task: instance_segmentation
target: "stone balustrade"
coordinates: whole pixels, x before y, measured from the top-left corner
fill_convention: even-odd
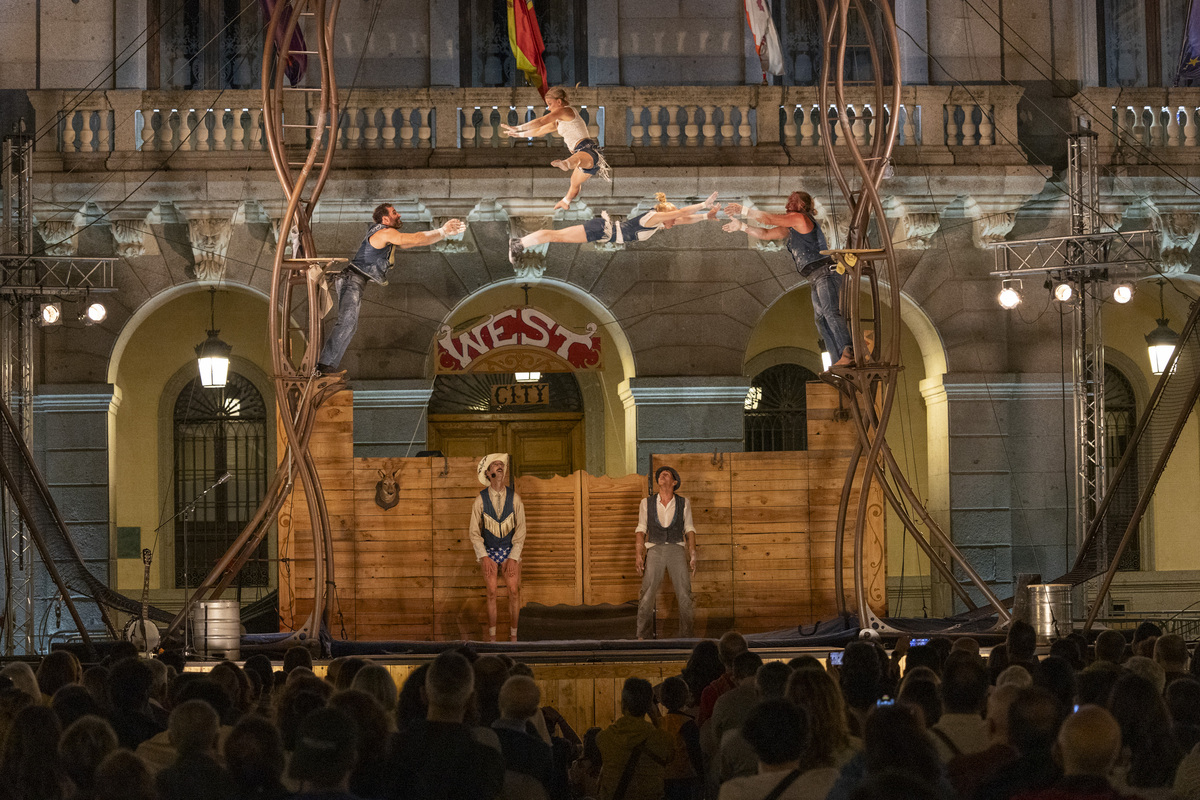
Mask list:
[[[1019,88],[1000,86],[904,86],[897,109],[879,101],[872,90],[853,87],[848,96],[848,131],[839,124],[832,108],[821,110],[816,87],[692,86],[579,88],[571,93],[593,137],[614,152],[630,152],[632,161],[660,159],[673,152],[718,148],[785,147],[793,163],[808,163],[821,158],[821,136],[830,135],[837,146],[852,136],[860,147],[869,147],[895,114],[899,115],[897,150],[912,161],[927,163],[1024,163],[1024,157],[1015,146]],[[29,93],[42,129],[46,120],[57,120],[56,142],[39,141],[39,151],[52,149],[66,157],[100,153],[188,153],[260,151],[264,148],[261,96],[257,91],[172,91],[109,90],[85,94],[52,90]],[[500,124],[520,124],[545,112],[533,89],[466,89],[358,89],[343,95],[338,127],[339,145],[346,151],[400,150],[441,151],[492,149],[514,151],[554,146],[553,138],[515,139],[502,134]],[[1194,146],[1198,103],[1188,106],[1180,103],[1180,117],[1149,115],[1139,128],[1136,113],[1118,127],[1151,142]],[[301,148],[311,143],[314,132],[313,95],[299,92],[288,96],[284,114],[286,144]]]
[[[1200,145],[1200,88],[1105,88],[1091,87],[1080,92],[1074,99],[1078,112],[1090,118],[1103,157],[1126,163],[1137,163],[1194,161],[1195,153],[1192,149]]]

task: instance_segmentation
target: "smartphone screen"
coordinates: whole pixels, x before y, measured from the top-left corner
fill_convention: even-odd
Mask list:
[[[891,706],[895,704],[895,699],[887,696],[885,696],[877,700],[876,705],[879,706]]]
[[[842,664],[843,656],[843,651],[831,651],[828,658],[830,665],[839,666]]]
[[[915,638],[910,640],[910,647],[925,646],[929,644],[930,640],[929,638]]]

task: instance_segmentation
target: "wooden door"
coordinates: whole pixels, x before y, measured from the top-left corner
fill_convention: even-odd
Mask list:
[[[429,419],[428,448],[441,451],[447,457],[482,457],[490,453],[506,452],[510,454],[513,477],[532,476],[548,478],[558,475],[568,475],[585,467],[583,415],[555,413],[542,415],[523,414],[517,419],[495,415],[431,415]]]

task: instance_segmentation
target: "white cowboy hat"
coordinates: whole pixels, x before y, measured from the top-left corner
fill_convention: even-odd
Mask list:
[[[488,455],[481,459],[477,467],[477,475],[480,483],[486,486],[491,484],[487,473],[490,465],[497,461],[503,462],[506,473],[509,467],[509,455],[506,453],[495,453]]]

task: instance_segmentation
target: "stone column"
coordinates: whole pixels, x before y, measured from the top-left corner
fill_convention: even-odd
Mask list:
[[[750,378],[738,376],[701,376],[697,377],[661,377],[631,378],[620,385],[619,392],[626,411],[626,432],[637,432],[627,440],[629,466],[639,471],[648,470],[650,454],[659,453],[742,452],[744,439],[744,405]]]
[[[1037,572],[1049,580],[1065,572],[1075,548],[1073,502],[1068,493],[1073,484],[1074,444],[1062,438],[1072,431],[1071,385],[1055,373],[1017,373],[997,374],[947,373],[942,380],[947,404],[949,460],[949,514],[952,540],[1001,599],[1008,596],[1014,573]]]
[[[405,380],[358,380],[354,382],[353,435],[354,457],[398,457],[413,456],[426,448],[427,436],[426,409],[432,393],[431,381],[420,379]]]
[[[112,585],[110,566],[111,541],[115,534],[111,524],[109,474],[109,421],[116,405],[113,386],[108,384],[46,385],[38,386],[34,400],[34,456],[87,569],[100,580]],[[46,620],[45,634],[73,633],[73,622],[64,609],[60,619],[53,610],[58,591],[46,573],[38,576],[34,610],[39,635],[43,630],[42,620]],[[80,596],[73,596],[87,628],[94,632],[103,630],[95,605]],[[140,560],[140,551],[133,555]]]

